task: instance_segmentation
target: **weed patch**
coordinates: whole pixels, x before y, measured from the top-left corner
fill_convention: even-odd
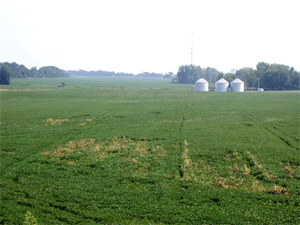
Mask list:
[[[36,218],[33,216],[31,212],[27,211],[25,214],[25,216],[24,225],[38,225]]]
[[[162,146],[152,144],[145,138],[139,141],[134,141],[124,137],[120,139],[116,137],[108,141],[97,141],[94,139],[87,139],[73,140],[51,151],[45,151],[40,154],[44,155],[49,161],[56,161],[71,165],[75,164],[88,165],[104,160],[118,162],[121,167],[126,171],[130,171],[134,176],[144,176],[148,174],[147,170],[151,168],[151,165],[157,161],[160,158],[165,156],[167,152]]]
[[[221,161],[224,165],[229,164],[227,173],[221,171],[224,167],[219,168],[215,167],[212,167],[210,161],[191,159],[187,141],[184,141],[184,151],[181,157],[183,161],[181,168],[183,172],[182,180],[187,181],[195,181],[193,182],[209,185],[215,185],[227,189],[231,188],[243,190],[250,192],[264,192],[280,194],[281,193],[285,193],[289,190],[285,189],[281,191],[276,191],[276,188],[270,186],[272,182],[277,180],[277,176],[273,175],[271,171],[266,170],[263,165],[259,163],[258,159],[248,151],[244,152],[233,152],[225,154]],[[283,167],[283,170],[290,173],[292,170],[288,167]],[[224,177],[224,175],[220,177],[220,174],[226,174]],[[207,155],[209,160],[210,155]],[[274,192],[270,191],[274,189]]]
[[[287,188],[276,185],[273,186],[273,187],[269,189],[269,192],[272,194],[288,194],[287,189]]]
[[[45,126],[48,126],[48,124],[54,125],[57,124],[62,124],[64,122],[70,121],[67,119],[58,119],[54,120],[51,118],[50,118],[46,120],[46,122]]]

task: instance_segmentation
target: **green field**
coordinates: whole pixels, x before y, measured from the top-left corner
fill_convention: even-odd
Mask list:
[[[251,92],[239,93],[193,92],[193,85],[170,84],[169,81],[140,79],[83,79],[12,79],[12,84],[8,86],[1,86],[1,197],[0,224],[22,224],[29,211],[39,224],[300,224],[300,186],[299,121],[300,97],[299,92]],[[63,88],[56,87],[64,81],[67,86]]]

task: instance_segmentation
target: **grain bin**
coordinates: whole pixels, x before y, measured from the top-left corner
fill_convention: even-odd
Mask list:
[[[244,92],[244,82],[237,78],[238,79],[233,80],[231,83],[231,92]]]
[[[204,79],[202,78],[200,79],[195,82],[194,91],[208,91],[208,89],[209,83]]]
[[[215,91],[218,92],[227,92],[228,86],[229,86],[229,82],[228,82],[224,79],[223,78],[219,80],[215,83]]]

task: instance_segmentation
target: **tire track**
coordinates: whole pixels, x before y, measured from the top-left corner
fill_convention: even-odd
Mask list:
[[[122,105],[118,105],[110,110],[107,110],[109,111],[103,113],[96,117],[96,118],[100,118],[105,119],[112,115],[113,114],[119,112],[129,105],[131,103],[129,102],[127,103]],[[78,136],[83,131],[80,129],[76,130],[71,130],[63,135],[59,140],[65,139],[66,137],[72,135],[73,137],[75,132],[75,136]],[[93,129],[95,128],[100,124],[104,122],[100,119],[99,121],[93,124],[89,125],[88,129]],[[136,100],[142,97],[145,94],[141,94],[129,100]],[[51,146],[51,144],[48,146],[47,147]]]
[[[297,150],[299,150],[299,142],[298,144],[298,146],[294,143],[291,142],[298,142],[297,140],[296,140],[288,135],[285,134],[278,129],[273,125],[269,125],[265,122],[257,118],[251,114],[247,113],[243,110],[245,112],[240,111],[241,114],[248,119],[256,124],[258,124],[262,127],[269,132],[274,135],[283,142],[290,147],[294,148]],[[289,140],[290,139],[292,140]]]
[[[103,113],[98,116],[99,119],[98,122],[94,123],[94,124],[89,126],[89,130],[90,128],[91,130],[95,128],[101,124],[102,122],[103,124],[103,119],[109,118],[107,117],[109,117],[113,114],[121,111],[127,107],[127,106],[131,104],[131,102],[126,102],[126,104],[120,105],[117,106],[107,112]],[[130,101],[136,101],[136,100],[141,98],[144,94],[145,93],[143,93],[138,95],[134,98],[130,99]],[[101,117],[102,119],[100,119]]]
[[[269,125],[271,126],[276,130],[277,130],[281,133],[290,138],[297,142],[299,142],[299,139],[295,138],[294,138],[291,136],[287,134],[281,130],[277,128],[273,125]]]
[[[254,124],[258,124],[259,126],[263,128],[267,131],[275,136],[286,144],[286,145],[295,149],[298,150],[300,149],[299,146],[299,141],[291,137],[278,129],[273,125],[267,125],[265,121],[261,120],[258,118],[249,113],[245,110],[237,108],[236,104],[232,106],[236,106],[235,110],[236,110],[243,116],[254,123]],[[226,101],[229,106],[230,102],[226,99],[225,101]],[[298,143],[298,144],[292,143],[294,142]],[[290,139],[292,140],[289,140]]]

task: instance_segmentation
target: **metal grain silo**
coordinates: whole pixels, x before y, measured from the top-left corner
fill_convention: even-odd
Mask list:
[[[237,78],[238,79],[233,80],[231,83],[231,92],[244,92],[244,82]]]
[[[194,91],[208,91],[208,89],[209,83],[204,79],[202,78],[200,79],[195,82]]]
[[[223,78],[219,80],[215,83],[215,91],[218,92],[227,92],[228,86],[229,86],[229,82],[228,82],[224,79]]]

